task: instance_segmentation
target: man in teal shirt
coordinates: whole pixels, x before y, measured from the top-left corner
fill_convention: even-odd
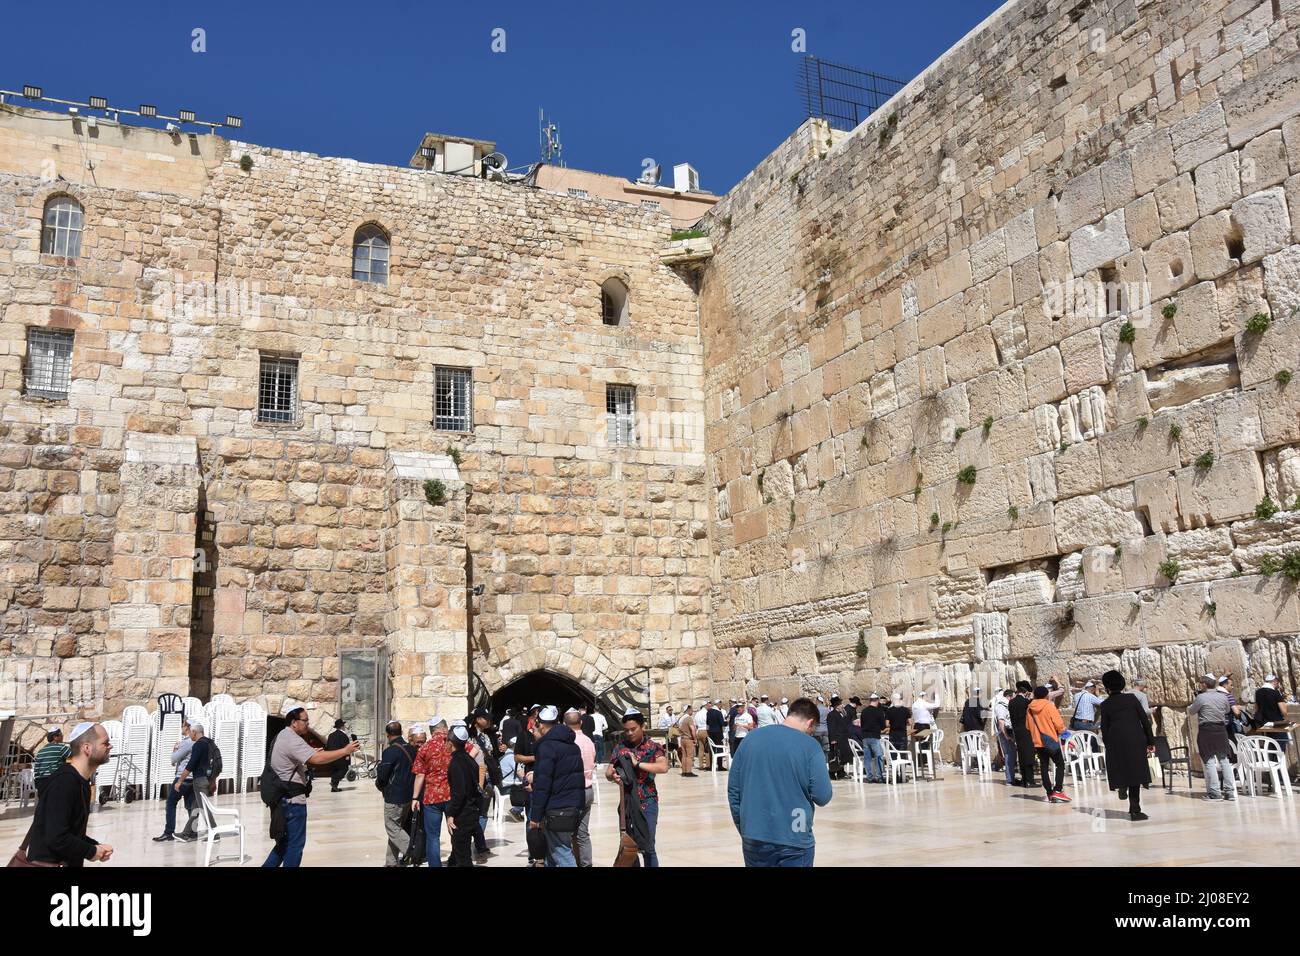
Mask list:
[[[820,718],[817,705],[805,697],[791,703],[785,722],[757,729],[747,736],[744,748],[739,748],[729,773],[728,796],[732,818],[741,836],[746,867],[812,867],[815,845],[812,829],[814,806],[826,806],[833,795],[825,755],[813,734]]]

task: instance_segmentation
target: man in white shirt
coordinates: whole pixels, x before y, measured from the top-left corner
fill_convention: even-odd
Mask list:
[[[788,718],[789,702],[787,697],[782,697],[779,705],[774,708],[779,722],[784,723]]]
[[[1088,680],[1074,702],[1074,713],[1070,722],[1070,729],[1097,732],[1099,728],[1097,707],[1102,703],[1102,699],[1095,693],[1096,681]]]
[[[997,695],[994,705],[994,727],[999,748],[1003,756],[1006,785],[1014,785],[1018,756],[1009,707],[1010,700],[1016,693],[1008,688]]]
[[[912,722],[914,734],[930,730],[934,722],[934,714],[940,707],[938,688],[933,691],[934,698],[933,702],[926,700],[924,691],[917,697],[912,706]],[[928,733],[927,734],[917,743],[918,749],[928,749],[931,745]]]
[[[695,713],[693,719],[699,764],[700,769],[708,771],[711,767],[711,751],[709,746],[708,727],[708,711],[711,705],[707,699]]]
[[[757,728],[773,725],[779,723],[775,709],[770,705],[768,695],[765,694],[760,696],[760,702],[757,708]]]
[[[754,721],[742,700],[740,708],[733,718],[733,737],[731,754],[733,759],[744,739],[753,728]]]
[[[594,736],[593,741],[595,745],[597,765],[605,762],[605,737],[608,727],[608,721],[602,712],[597,708],[592,714],[594,726]]]

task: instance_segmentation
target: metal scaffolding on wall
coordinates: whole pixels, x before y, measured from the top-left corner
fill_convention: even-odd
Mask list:
[[[804,97],[808,118],[825,119],[832,128],[844,131],[851,131],[903,87],[906,83],[882,75],[839,64],[835,64],[807,54],[802,61],[796,87]]]

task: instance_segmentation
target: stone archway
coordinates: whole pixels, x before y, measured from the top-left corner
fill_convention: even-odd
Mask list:
[[[508,708],[517,714],[527,710],[532,704],[555,705],[562,713],[569,708],[585,706],[591,709],[595,703],[595,691],[569,676],[544,669],[538,669],[516,677],[492,694],[491,709],[494,719],[499,722]]]
[[[480,651],[476,652],[473,667],[474,672],[493,695],[521,677],[536,671],[546,671],[569,680],[593,694],[632,671],[635,667],[620,668],[605,654],[584,643],[580,653],[572,639],[564,641],[565,646],[538,644],[539,635],[528,634],[529,646],[516,647],[514,641],[492,647],[486,657]]]

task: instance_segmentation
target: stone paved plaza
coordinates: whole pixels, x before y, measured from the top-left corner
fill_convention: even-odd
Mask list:
[[[1080,790],[1067,786],[1072,805],[1045,805],[1041,790],[1026,791],[966,776],[949,767],[938,781],[892,786],[836,781],[831,805],[816,812],[817,866],[1039,866],[1076,865],[1225,867],[1300,864],[1300,824],[1295,797],[1242,797],[1234,804],[1208,803],[1180,777],[1172,795],[1154,787],[1143,799],[1151,820],[1136,825],[1127,819],[1126,806],[1094,779]],[[659,780],[662,804],[658,849],[662,866],[741,866],[740,845],[726,806],[726,772],[686,780],[673,773]],[[333,795],[319,781],[311,801],[304,867],[382,866],[384,847],[380,798],[371,781],[359,780]],[[150,839],[162,831],[162,802],[136,802],[130,805],[114,803],[92,814],[89,835],[116,848],[111,866],[201,866],[203,844],[155,844]],[[255,794],[221,798],[219,806],[239,808],[246,827],[246,866],[260,865],[270,847],[266,812]],[[593,809],[592,830],[595,866],[610,866],[617,844],[617,790],[601,779],[602,802]],[[487,836],[495,855],[486,866],[519,867],[526,863],[522,824],[489,822]],[[15,845],[28,821],[0,820],[0,845]],[[451,849],[444,837],[443,858]],[[224,839],[217,846],[231,853]]]

